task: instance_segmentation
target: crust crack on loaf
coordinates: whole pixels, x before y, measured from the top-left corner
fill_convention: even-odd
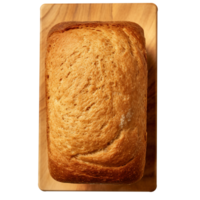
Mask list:
[[[65,22],[54,26],[49,33],[46,58],[46,78],[47,112],[47,133],[48,145],[49,167],[50,172],[53,178],[61,182],[108,183],[127,183],[137,181],[142,177],[145,165],[146,145],[147,94],[147,68],[145,42],[143,30],[139,25],[131,22],[79,22],[67,23]]]

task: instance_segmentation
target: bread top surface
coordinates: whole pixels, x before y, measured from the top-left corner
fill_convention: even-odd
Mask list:
[[[143,31],[137,24],[126,22],[110,22],[104,23],[100,22],[96,23],[70,23],[57,25],[49,34],[46,61],[46,82],[47,104],[47,116],[48,148],[51,158],[64,158],[80,160],[82,162],[93,164],[97,166],[114,168],[124,166],[133,159],[139,152],[142,146],[146,146],[147,76],[147,69],[145,43]]]

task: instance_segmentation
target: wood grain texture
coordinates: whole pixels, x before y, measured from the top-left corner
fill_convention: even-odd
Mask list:
[[[39,156],[38,185],[41,190],[48,191],[61,190],[72,191],[74,190],[83,191],[152,191],[156,189],[156,144],[157,110],[157,7],[153,4],[43,4],[40,9],[40,81],[39,126]],[[148,98],[147,121],[147,130],[148,134],[147,141],[147,149],[146,164],[144,176],[141,180],[133,184],[75,184],[61,183],[54,180],[50,175],[48,169],[46,131],[46,114],[45,79],[45,61],[46,43],[47,35],[52,26],[63,21],[131,21],[139,24],[144,30],[146,41],[148,60]]]

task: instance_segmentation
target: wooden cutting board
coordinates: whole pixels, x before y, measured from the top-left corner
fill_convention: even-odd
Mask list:
[[[72,191],[74,190],[83,191],[152,191],[156,189],[156,132],[156,124],[157,120],[156,116],[157,112],[157,40],[157,7],[153,4],[148,3],[146,4],[45,4],[41,6],[40,11],[40,88],[39,111],[39,162],[38,185],[41,190],[48,191],[61,190]],[[54,180],[50,175],[48,169],[47,151],[46,130],[46,112],[45,81],[45,51],[47,35],[50,29],[56,24],[65,21],[130,21],[138,23],[144,30],[148,55],[148,103],[147,130],[148,134],[147,141],[147,151],[145,172],[143,178],[139,181],[133,184],[75,184],[61,183]]]

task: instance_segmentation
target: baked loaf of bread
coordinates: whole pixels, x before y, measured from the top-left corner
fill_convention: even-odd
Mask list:
[[[61,23],[53,27],[49,33],[47,43],[46,66],[47,132],[48,146],[49,170],[52,177],[56,180],[61,182],[78,183],[131,183],[139,180],[143,175],[145,164],[147,132],[146,134],[147,108],[147,58],[145,46],[145,41],[143,29],[137,24],[130,22],[74,22],[70,23]]]

